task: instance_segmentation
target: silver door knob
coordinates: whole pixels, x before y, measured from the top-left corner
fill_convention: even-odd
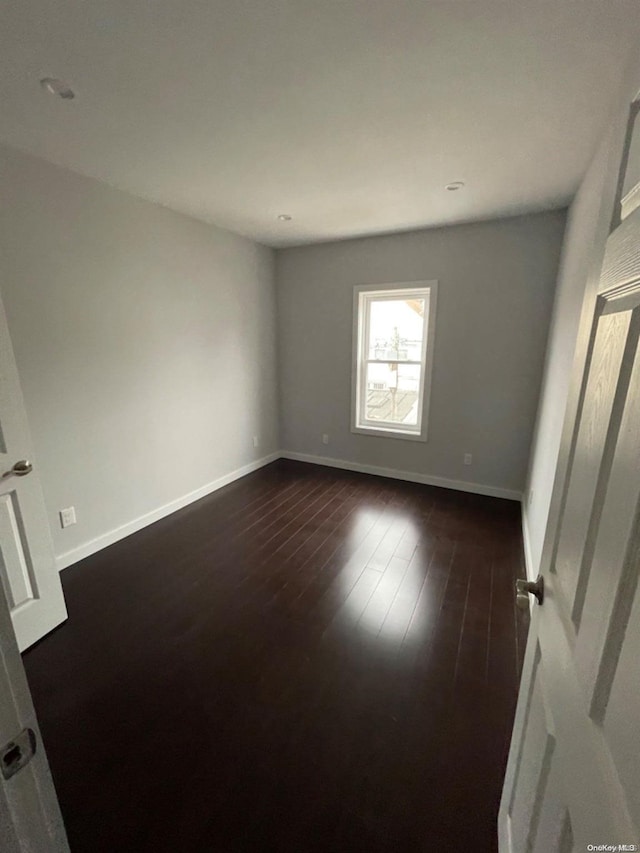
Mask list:
[[[33,466],[31,462],[27,460],[18,460],[13,466],[10,472],[7,473],[17,476],[25,476],[29,474],[32,470]]]
[[[517,606],[524,610],[528,609],[529,605],[529,600],[528,595],[534,595],[539,605],[542,605],[544,600],[544,580],[540,574],[535,581],[527,581],[519,578],[516,582],[516,602]]]

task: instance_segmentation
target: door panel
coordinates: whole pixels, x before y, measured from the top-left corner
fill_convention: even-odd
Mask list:
[[[590,845],[640,845],[640,622],[640,272],[640,207],[619,204],[624,175],[631,137],[622,131],[613,147],[601,212],[601,274],[597,285],[585,299],[578,350],[583,360],[575,365],[560,458],[540,571],[546,580],[543,606],[534,606],[499,820],[500,853],[584,850]],[[638,104],[630,109],[630,127],[634,127]],[[615,199],[613,217],[607,209],[606,198]]]
[[[640,311],[636,310],[630,311],[626,310],[630,300],[610,300],[606,297],[599,300],[603,305],[600,323],[604,323],[608,318],[630,318],[625,330],[624,351],[617,375],[612,379],[611,384],[615,390],[609,421],[602,445],[602,452],[596,487],[578,573],[578,577],[572,611],[572,618],[576,626],[580,625],[585,600],[591,578],[591,570],[596,543],[601,533],[602,515],[609,491],[618,487],[616,482],[611,480],[612,467],[620,434],[621,421],[625,418],[626,406],[632,406],[634,389],[631,382],[638,351],[638,344],[640,329]],[[615,345],[610,340],[610,347],[615,350]],[[569,525],[563,525],[563,530]]]
[[[631,319],[631,312],[623,312],[618,314],[601,316],[597,328],[591,361],[591,368],[585,391],[581,422],[575,449],[571,476],[559,538],[555,568],[575,609],[581,609],[580,600],[576,600],[585,552],[588,548],[588,539],[597,486],[616,389],[616,380],[620,370]]]
[[[570,853],[573,849],[573,836],[570,817],[562,787],[562,777],[559,766],[559,761],[555,760],[551,769],[543,800],[533,853]]]
[[[607,250],[604,261],[601,282],[603,287],[608,288],[625,281],[635,281],[640,274],[640,258],[637,253],[637,245],[635,241],[636,220],[640,212],[640,208],[636,208],[621,224],[609,239]]]
[[[634,601],[627,624],[620,626],[619,641],[616,645],[620,652],[614,675],[604,717],[603,729],[605,738],[610,747],[612,758],[622,785],[626,791],[629,810],[636,827],[640,827],[640,755],[638,717],[634,711],[637,707],[640,690],[640,668],[637,650],[640,649],[640,592],[636,586]],[[636,836],[636,843],[640,841]]]
[[[9,604],[14,628],[20,649],[24,650],[66,619],[66,610],[59,575],[57,571],[44,502],[39,482],[37,466],[34,462],[24,406],[4,311],[0,301],[0,581]],[[34,468],[24,476],[14,471],[14,464],[22,460],[30,461]]]
[[[529,712],[525,725],[522,750],[517,774],[517,783],[514,787],[512,801],[509,811],[511,827],[511,831],[516,837],[525,839],[525,849],[529,851],[533,850],[554,756],[556,741],[553,732],[553,725],[545,707],[544,692],[541,684],[540,651],[536,649],[536,661],[529,705]]]
[[[0,587],[0,747],[13,742],[26,728],[30,729],[35,737],[35,752],[27,763],[7,780],[4,773],[0,773],[0,850],[4,853],[69,853],[65,830],[29,690],[9,612],[4,590]]]
[[[607,701],[619,650],[626,631],[638,577],[637,567],[639,556],[631,543],[638,541],[638,515],[640,507],[640,443],[636,432],[640,423],[640,395],[633,390],[640,388],[640,350],[637,346],[627,393],[627,400],[619,429],[592,562],[589,581],[576,649],[576,665],[581,683],[591,706],[591,716],[601,722]]]
[[[35,597],[25,548],[26,544],[15,512],[16,498],[15,491],[0,496],[0,576],[6,596],[12,611]]]

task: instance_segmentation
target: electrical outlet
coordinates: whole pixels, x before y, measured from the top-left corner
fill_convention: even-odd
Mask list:
[[[253,438],[253,446],[254,448],[258,448],[259,446],[259,437],[254,435]]]
[[[329,435],[325,433],[325,434],[322,435],[322,442],[324,445],[328,445],[329,443]]]
[[[60,510],[60,519],[61,527],[64,528],[76,524],[77,519],[76,518],[75,508],[73,506]]]
[[[529,490],[528,498],[528,502],[530,505],[533,501],[534,494],[534,490],[532,489]]]
[[[465,453],[464,456],[464,465],[468,466],[472,464],[472,454],[470,453]]]

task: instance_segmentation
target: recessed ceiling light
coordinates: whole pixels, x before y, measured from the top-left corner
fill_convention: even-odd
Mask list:
[[[451,192],[456,191],[461,189],[465,186],[464,182],[460,181],[456,181],[450,183],[446,185],[445,189]]]
[[[281,214],[277,217],[279,221],[288,221],[292,220],[292,216],[287,214]]]
[[[64,81],[54,78],[47,77],[40,80],[40,84],[44,90],[50,94],[59,96],[63,99],[72,99],[76,96],[74,92]]]

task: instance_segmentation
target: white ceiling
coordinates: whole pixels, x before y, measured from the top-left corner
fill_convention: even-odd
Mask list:
[[[274,247],[500,216],[563,205],[573,195],[603,125],[624,57],[638,28],[638,0],[226,0],[2,0],[0,7],[0,141],[174,209],[236,231]],[[45,76],[61,77],[76,89],[77,99],[67,102],[43,93],[38,81]],[[465,180],[462,192],[445,192],[445,183]],[[292,214],[292,222],[278,222],[278,213]]]

